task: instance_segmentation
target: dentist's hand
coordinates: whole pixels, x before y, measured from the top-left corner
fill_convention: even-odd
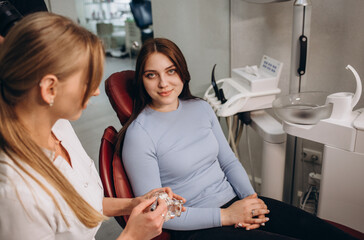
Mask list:
[[[182,200],[184,204],[186,201],[186,199],[174,193],[173,192],[170,187],[162,187],[164,188],[160,188],[154,189],[143,195],[144,196],[137,197],[134,199],[135,205],[139,204],[143,199],[149,199],[153,197],[156,192],[161,191],[166,192],[170,198],[174,198],[178,200]],[[186,210],[186,208],[184,206],[182,209],[182,212],[185,212]]]
[[[132,212],[125,228],[122,232],[118,239],[119,240],[130,240],[128,239],[137,240],[148,240],[153,238],[161,234],[164,221],[164,217],[167,212],[167,206],[164,200],[158,198],[158,203],[157,207],[154,211],[150,211],[150,205],[157,199],[154,197],[142,200],[142,202],[134,208]]]

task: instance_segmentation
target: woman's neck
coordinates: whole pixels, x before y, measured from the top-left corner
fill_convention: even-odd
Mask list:
[[[180,102],[178,98],[177,101],[171,104],[159,105],[156,104],[152,102],[149,105],[149,107],[154,110],[160,112],[170,112],[174,111],[178,109]]]
[[[48,106],[42,106],[35,102],[30,100],[31,101],[24,101],[16,106],[15,107],[15,111],[20,121],[29,132],[29,133],[32,138],[40,147],[48,149],[52,151],[54,147],[51,140],[51,130],[53,126],[57,119],[52,119]]]

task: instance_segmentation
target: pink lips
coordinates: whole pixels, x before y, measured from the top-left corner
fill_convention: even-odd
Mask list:
[[[158,94],[164,97],[165,97],[169,96],[172,92],[174,90],[168,90],[170,91],[159,92]]]

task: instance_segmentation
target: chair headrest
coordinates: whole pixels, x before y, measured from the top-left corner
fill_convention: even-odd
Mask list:
[[[105,84],[105,91],[114,110],[116,112],[120,122],[123,125],[128,120],[131,115],[133,107],[133,101],[130,92],[131,84],[136,71],[128,70],[114,73],[106,79]]]

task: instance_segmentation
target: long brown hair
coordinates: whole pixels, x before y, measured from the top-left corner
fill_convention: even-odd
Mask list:
[[[198,98],[191,94],[189,87],[190,78],[190,74],[188,70],[187,64],[182,52],[175,43],[170,40],[163,38],[156,38],[152,39],[148,39],[143,45],[137,57],[135,75],[132,85],[130,94],[133,99],[133,110],[131,116],[121,129],[118,134],[118,140],[116,146],[116,151],[120,156],[125,134],[129,126],[138,116],[142,111],[152,100],[151,98],[145,89],[143,82],[143,75],[146,62],[150,56],[154,53],[161,53],[168,57],[176,67],[176,71],[181,79],[183,83],[183,88],[179,98],[185,100]]]
[[[90,98],[100,84],[103,72],[104,52],[103,47],[99,39],[93,34],[64,17],[46,12],[39,12],[27,16],[17,23],[9,32],[0,48],[0,149],[11,158],[14,164],[33,179],[52,199],[55,205],[61,213],[64,220],[69,227],[69,224],[53,194],[41,181],[23,167],[25,163],[32,168],[56,189],[64,199],[80,221],[87,227],[91,228],[97,226],[105,217],[85,201],[66,178],[54,165],[32,138],[29,133],[16,114],[13,107],[23,101],[29,91],[39,84],[40,80],[47,74],[54,74],[61,81],[81,69],[85,69],[85,82],[87,86],[82,105]],[[8,164],[4,161],[0,160],[0,164]],[[86,56],[86,60],[82,56]]]

